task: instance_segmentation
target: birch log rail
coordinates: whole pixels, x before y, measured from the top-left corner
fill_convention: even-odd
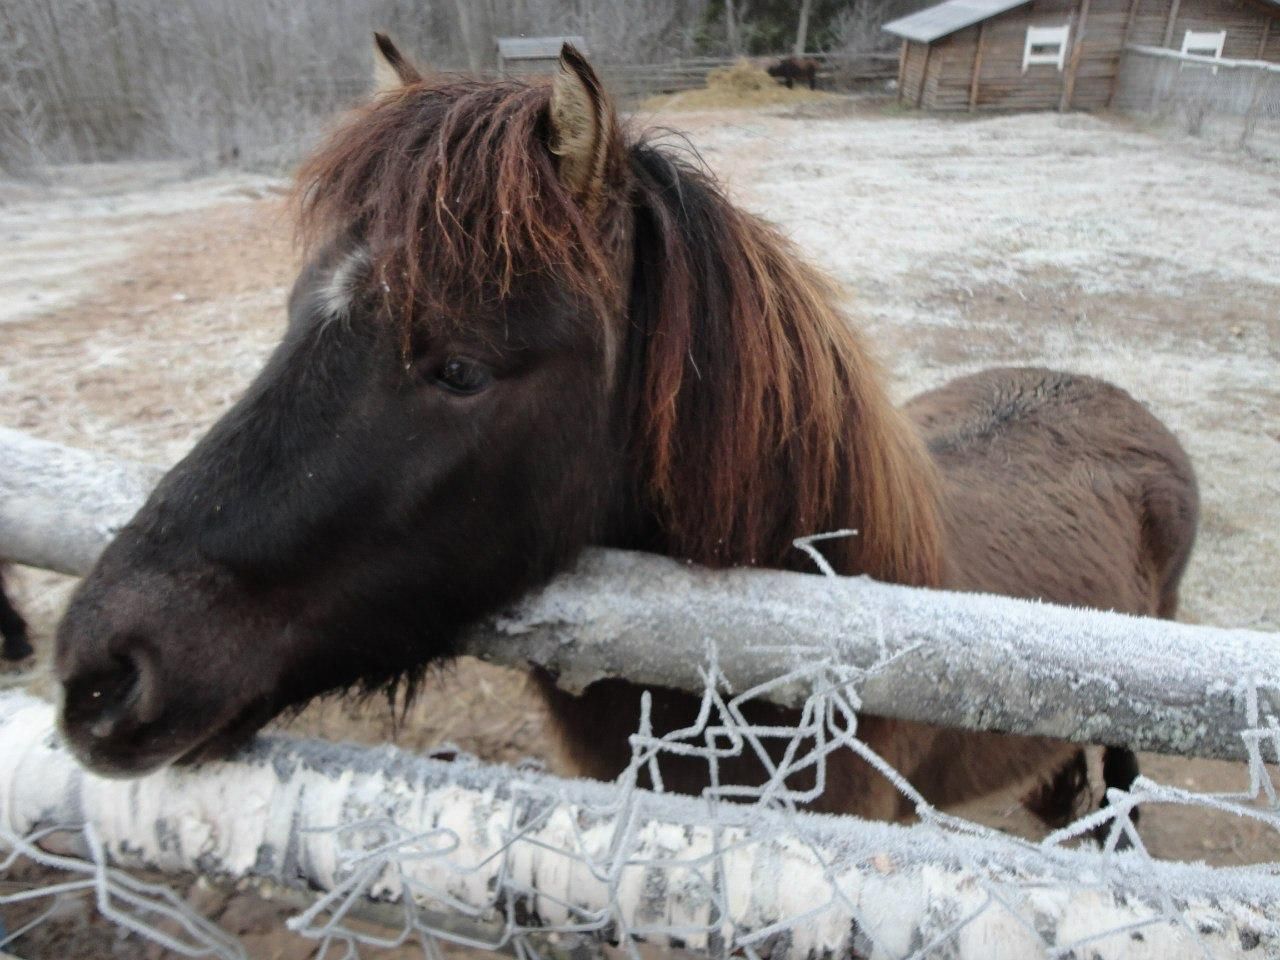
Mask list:
[[[599,550],[587,553],[573,570],[475,630],[465,641],[465,651],[483,659],[516,666],[539,665],[572,692],[608,676],[699,692],[710,650],[734,692],[771,684],[761,695],[789,707],[803,705],[814,684],[832,681],[812,669],[816,663],[849,670],[863,711],[873,714],[961,728],[1032,734],[1190,756],[1246,761],[1260,738],[1280,740],[1280,734],[1262,729],[1280,715],[1280,634],[1196,626],[989,596],[925,590],[851,578],[756,570],[711,571],[646,554]],[[0,558],[82,575],[112,535],[143,502],[159,468],[93,455],[0,428]],[[787,685],[772,682],[794,671],[797,679]]]
[[[82,823],[96,855],[125,866],[230,878],[254,877],[328,893],[289,925],[319,936],[328,917],[363,899],[423,908],[434,932],[499,950],[532,931],[571,930],[590,941],[630,943],[632,937],[708,954],[791,958],[923,956],[934,943],[959,960],[1085,955],[1102,960],[1142,956],[1172,960],[1272,955],[1280,946],[1280,927],[1270,909],[1280,900],[1280,879],[1267,867],[1224,870],[1023,844],[986,836],[724,804],[512,770],[418,758],[399,752],[263,736],[233,761],[205,765],[197,771],[168,768],[136,781],[106,780],[82,769],[53,736],[53,708],[24,694],[0,693],[0,836],[27,836],[43,828]],[[436,926],[434,917],[452,914],[449,926]]]

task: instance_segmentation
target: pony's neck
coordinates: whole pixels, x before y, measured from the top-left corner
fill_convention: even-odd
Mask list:
[[[941,541],[937,481],[933,465],[912,427],[888,400],[882,374],[838,308],[833,284],[802,261],[787,240],[766,224],[732,206],[708,178],[649,146],[632,148],[632,167],[637,182],[635,260],[620,414],[631,426],[631,467],[635,474],[635,545],[713,566],[752,565],[813,570],[813,562],[793,546],[795,538],[848,528],[857,534],[816,543],[837,571],[896,582],[935,586],[941,579]]]

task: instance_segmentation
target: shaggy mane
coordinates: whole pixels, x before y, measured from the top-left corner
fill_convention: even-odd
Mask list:
[[[647,464],[649,498],[660,521],[662,551],[714,566],[747,564],[813,571],[812,561],[793,546],[798,537],[846,529],[857,534],[816,544],[838,572],[918,585],[938,585],[942,578],[937,477],[914,429],[888,399],[881,371],[838,307],[835,284],[808,264],[790,242],[768,224],[732,205],[710,176],[657,148],[641,144],[630,147],[639,215],[630,320],[645,342],[630,349],[644,365],[639,457]]]

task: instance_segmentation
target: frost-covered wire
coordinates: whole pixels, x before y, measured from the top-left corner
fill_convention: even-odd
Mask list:
[[[1109,805],[1034,844],[937,810],[858,738],[858,690],[877,670],[817,659],[777,678],[778,685],[805,681],[812,691],[794,727],[752,725],[742,707],[770,693],[770,683],[733,693],[712,646],[702,667],[705,684],[698,720],[685,729],[658,736],[641,716],[629,766],[614,785],[593,785],[463,762],[416,761],[390,749],[367,751],[282,740],[260,742],[243,759],[195,773],[163,771],[130,788],[79,771],[48,733],[50,710],[16,694],[0,696],[0,770],[12,771],[0,805],[3,842],[17,855],[72,873],[73,879],[19,896],[93,894],[110,919],[185,956],[237,957],[235,942],[192,914],[175,893],[131,879],[107,860],[169,870],[199,863],[225,877],[254,876],[321,887],[316,900],[287,923],[293,931],[320,943],[323,957],[352,958],[416,941],[430,958],[445,944],[539,958],[577,943],[612,943],[639,960],[641,943],[674,945],[709,955],[781,958],[829,950],[855,956],[916,957],[1075,956],[1121,957],[1136,942],[1162,958],[1231,956],[1254,945],[1280,950],[1280,883],[1274,865],[1226,870],[1156,861],[1132,826],[1132,812],[1144,804],[1184,804],[1248,819],[1280,832],[1280,810],[1265,759],[1276,750],[1276,726],[1254,681],[1242,689],[1251,781],[1245,792],[1200,794],[1140,777],[1129,792],[1111,791]],[[820,785],[828,759],[839,750],[853,750],[890,777],[919,813],[920,824],[909,829],[799,812],[814,793],[787,784],[797,772],[813,770]],[[644,774],[673,755],[705,762],[711,785],[700,799],[674,798],[638,788]],[[41,829],[20,837],[12,829],[22,821],[68,820],[83,813],[84,861],[40,850]],[[719,768],[725,759],[749,751],[765,757],[765,740],[786,742],[762,784],[726,783]],[[1085,839],[1110,825],[1106,852],[1094,853]],[[41,791],[24,775],[36,765],[54,781]],[[1122,832],[1133,844],[1124,854],[1112,849]],[[371,908],[385,926],[370,933]],[[225,810],[232,789],[243,807]]]

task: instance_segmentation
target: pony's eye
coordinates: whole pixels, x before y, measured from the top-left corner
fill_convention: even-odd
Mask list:
[[[472,395],[480,392],[489,386],[493,379],[491,371],[484,365],[466,358],[454,357],[447,360],[436,370],[434,380],[435,384],[451,393],[458,395]]]

